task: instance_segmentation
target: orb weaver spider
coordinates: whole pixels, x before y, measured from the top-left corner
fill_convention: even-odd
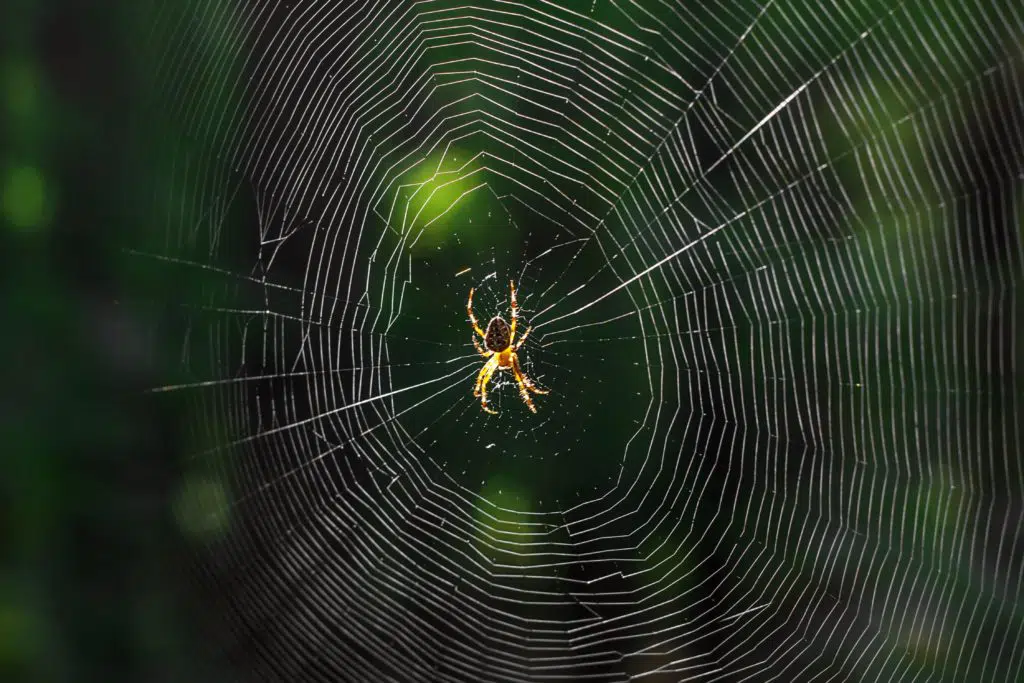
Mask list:
[[[526,340],[532,328],[528,327],[520,338],[516,340],[516,330],[518,318],[518,306],[514,281],[510,281],[511,297],[510,301],[511,317],[511,326],[499,315],[494,316],[488,323],[486,331],[481,329],[472,309],[474,289],[470,289],[467,307],[470,322],[474,331],[473,342],[478,353],[488,359],[477,376],[474,392],[474,396],[480,398],[483,410],[492,414],[498,413],[488,406],[487,393],[487,386],[496,371],[510,369],[513,373],[523,400],[531,412],[537,412],[529,393],[546,394],[550,391],[538,388],[521,370],[516,352]],[[483,339],[483,347],[475,335]]]

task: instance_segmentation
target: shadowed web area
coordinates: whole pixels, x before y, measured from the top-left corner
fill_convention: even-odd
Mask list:
[[[188,479],[174,510],[196,539],[195,582],[209,597],[212,643],[236,664],[241,681],[1012,681],[1024,679],[1020,342],[1024,176],[1024,13],[1018,2],[589,0],[357,2],[196,2],[154,6],[148,31],[161,62],[154,103],[169,121],[157,213],[126,252],[180,284],[165,307],[178,325],[179,371],[150,397],[189,406]],[[496,415],[485,414],[472,389],[481,365],[465,309],[470,287],[480,321],[509,313],[509,281],[518,286],[522,325],[533,328],[519,355],[525,373],[548,392],[528,411],[509,372],[498,372],[490,388]]]

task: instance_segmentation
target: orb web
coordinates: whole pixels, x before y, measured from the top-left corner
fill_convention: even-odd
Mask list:
[[[197,2],[153,12],[154,34],[162,36],[161,101],[184,134],[168,143],[167,211],[130,253],[181,280],[181,381],[152,389],[184,398],[192,412],[191,478],[181,504],[207,518],[196,578],[216,596],[219,646],[259,680],[462,681],[1018,680],[1021,676],[1021,475],[1016,363],[1022,179],[1021,11],[1011,3],[606,2]],[[481,366],[465,310],[470,287],[479,320],[508,315],[512,280],[530,336],[519,352],[525,373],[546,390],[528,411],[509,372],[498,372],[490,390],[497,416],[485,414],[471,389]]]

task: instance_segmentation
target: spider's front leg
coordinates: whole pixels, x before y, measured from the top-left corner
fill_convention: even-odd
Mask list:
[[[474,392],[474,396],[481,398],[481,407],[487,412],[493,414],[498,413],[487,405],[487,385],[491,378],[497,367],[497,356],[493,356],[481,369],[477,376],[476,385]]]
[[[518,382],[521,380],[520,385],[525,387],[534,393],[539,394],[546,394],[550,393],[550,390],[539,388],[522,370],[519,364],[517,354],[513,354],[512,359],[513,371],[516,376]]]
[[[481,388],[484,380],[488,375],[493,361],[489,361],[483,365],[478,373],[476,380],[473,394],[475,397],[479,397],[481,393]]]
[[[522,378],[522,383],[531,391],[538,394],[546,394],[550,391],[538,388],[529,377],[522,372],[518,363],[518,356],[514,352],[512,361],[514,370],[518,372],[518,376]],[[532,327],[528,327],[518,342],[514,345],[513,350],[515,352],[523,345],[528,337]]]
[[[485,338],[485,332],[480,327],[472,309],[474,288],[470,288],[467,306],[467,310],[471,324],[476,333],[482,338]]]
[[[528,386],[532,388],[532,382],[522,373],[519,365],[517,356],[514,353],[511,357],[511,363],[514,376],[519,387],[521,397],[531,412],[536,413],[537,411],[529,394]],[[545,392],[537,392],[540,393],[547,393]]]

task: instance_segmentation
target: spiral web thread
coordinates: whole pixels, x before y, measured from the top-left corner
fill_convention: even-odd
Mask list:
[[[169,112],[187,134],[173,145],[167,214],[156,236],[131,248],[134,255],[194,285],[180,303],[182,381],[152,390],[186,399],[196,416],[189,482],[178,505],[207,535],[198,573],[224,617],[220,645],[259,680],[454,681],[1021,680],[1024,649],[1020,403],[1016,383],[1018,288],[1022,276],[1022,10],[1012,2],[492,2],[194,3],[177,11],[157,5],[153,25],[172,39],[160,66]],[[526,373],[550,392],[528,413],[508,372],[490,387],[498,416],[485,415],[471,389],[483,361],[473,350],[464,304],[472,286],[481,323],[508,311],[508,280],[515,280],[530,338],[519,353]]]

